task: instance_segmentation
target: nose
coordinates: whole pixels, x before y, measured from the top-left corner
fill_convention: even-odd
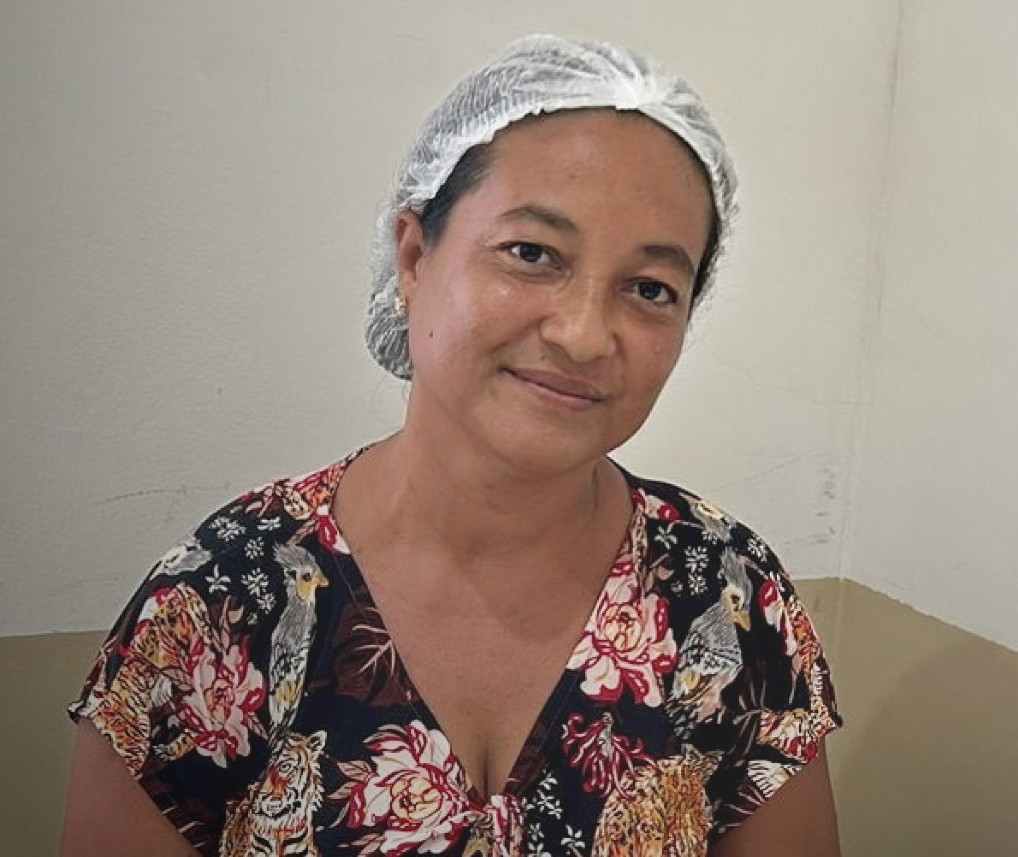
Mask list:
[[[591,275],[582,279],[575,278],[551,295],[548,309],[540,327],[541,336],[545,342],[559,349],[572,362],[578,364],[590,363],[613,355],[617,348],[617,333],[610,299],[611,289]]]

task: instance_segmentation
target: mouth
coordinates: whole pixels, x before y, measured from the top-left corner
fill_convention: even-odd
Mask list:
[[[606,394],[592,384],[581,379],[546,370],[526,369],[506,369],[507,374],[547,399],[576,408],[586,408],[602,403],[607,398]]]

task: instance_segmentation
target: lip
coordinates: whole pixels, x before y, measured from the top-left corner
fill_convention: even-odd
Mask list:
[[[606,399],[605,393],[590,383],[581,379],[546,370],[532,369],[508,369],[507,372],[518,380],[579,404],[596,404],[602,402]]]

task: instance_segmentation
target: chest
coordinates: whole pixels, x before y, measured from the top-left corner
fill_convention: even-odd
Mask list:
[[[512,774],[524,744],[534,731],[562,678],[602,587],[602,574],[591,574],[529,591],[525,589],[508,593],[467,586],[417,585],[412,598],[376,579],[373,598],[399,660],[422,707],[433,716],[471,782],[485,796],[501,791]]]

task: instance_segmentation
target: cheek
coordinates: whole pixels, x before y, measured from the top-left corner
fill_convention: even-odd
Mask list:
[[[653,409],[675,365],[678,355],[675,345],[660,344],[649,344],[643,353],[638,370],[631,366],[627,379],[627,390],[625,420],[637,420],[641,426]]]
[[[415,363],[426,362],[448,366],[455,364],[462,368],[462,361],[477,362],[478,354],[493,337],[493,319],[499,318],[500,313],[491,306],[498,301],[497,296],[482,288],[482,283],[467,270],[454,271],[434,270],[422,284],[411,312],[410,333],[410,347]]]
[[[659,337],[655,336],[645,344],[641,359],[642,370],[641,375],[642,382],[641,386],[654,390],[660,390],[669,378],[677,363],[681,352],[682,340],[682,335],[672,332]]]

